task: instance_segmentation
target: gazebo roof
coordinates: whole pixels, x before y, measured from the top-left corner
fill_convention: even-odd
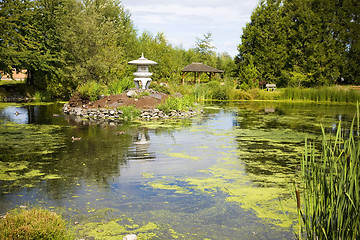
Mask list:
[[[217,69],[209,66],[202,63],[192,63],[192,64],[185,66],[182,72],[203,72],[218,73],[222,73],[225,71]]]

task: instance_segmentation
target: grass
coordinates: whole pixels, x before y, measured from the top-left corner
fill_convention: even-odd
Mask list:
[[[168,114],[170,112],[173,110],[182,111],[187,111],[191,109],[196,107],[195,100],[195,98],[194,97],[190,95],[187,95],[181,98],[179,97],[168,97],[164,102],[160,103],[157,107],[159,110],[163,111]]]
[[[130,121],[134,119],[135,119],[140,116],[141,112],[142,111],[138,109],[134,106],[121,106],[117,108],[119,109],[117,110],[121,110],[123,112],[122,117],[125,120]]]
[[[54,212],[40,208],[34,208],[30,209],[21,209],[13,210],[0,220],[0,240],[12,240],[25,239],[29,240],[36,239],[50,239],[54,240],[75,239],[71,232],[68,228],[65,220]]]
[[[359,128],[359,105],[350,129],[343,131],[340,122],[335,138],[328,141],[323,128],[323,133],[322,148],[319,155],[315,150],[314,144],[306,144],[306,149],[305,154],[301,162],[301,195],[299,189],[295,190],[299,213],[299,227],[298,238],[304,237],[310,239],[360,239],[360,165],[359,161],[360,155]]]
[[[314,101],[317,102],[343,102],[347,103],[351,102],[355,103],[360,100],[360,91],[347,87],[335,86],[330,87],[326,87],[310,88],[305,89],[301,88],[288,88],[282,89],[280,96],[279,94],[279,99],[286,100]]]

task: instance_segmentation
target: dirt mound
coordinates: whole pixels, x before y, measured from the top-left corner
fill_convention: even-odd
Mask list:
[[[79,107],[85,105],[87,105],[89,102],[89,98],[87,97],[82,96],[82,94],[78,92],[74,93],[69,101],[69,105],[72,107]]]
[[[99,100],[94,102],[89,102],[88,100],[80,98],[78,94],[74,94],[72,98],[69,101],[70,106],[82,106],[88,108],[116,108],[122,106],[134,106],[139,109],[154,109],[157,105],[165,100],[169,95],[149,89],[145,90],[139,89],[131,89],[121,94],[105,96],[105,97]]]

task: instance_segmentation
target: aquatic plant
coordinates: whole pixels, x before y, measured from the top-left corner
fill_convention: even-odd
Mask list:
[[[156,107],[160,110],[166,112],[164,113],[168,113],[173,110],[183,111],[187,111],[192,108],[196,107],[195,100],[194,96],[188,95],[181,98],[179,97],[171,97],[167,98],[164,102],[161,103]]]
[[[279,97],[280,99],[285,100],[315,101],[318,102],[320,101],[325,102],[323,101],[332,102],[357,102],[360,98],[360,91],[353,89],[344,87],[336,86],[330,87],[308,88],[307,89],[301,88],[287,88],[283,89]]]
[[[36,207],[31,209],[17,209],[7,213],[4,217],[0,219],[0,239],[50,239],[54,240],[75,239],[72,233],[67,226],[67,222],[54,212]]]
[[[360,165],[359,161],[360,155],[359,128],[359,106],[356,115],[348,132],[349,136],[345,136],[341,128],[341,121],[339,124],[335,139],[333,140],[327,140],[324,129],[322,127],[322,146],[320,154],[317,153],[313,144],[306,143],[305,153],[301,163],[301,189],[302,195],[296,188],[296,197],[299,215],[299,238],[305,236],[309,239],[359,239],[360,235]],[[353,128],[357,119],[357,129]]]
[[[123,112],[122,117],[125,120],[132,121],[130,120],[136,119],[139,115],[140,117],[141,112],[140,110],[133,106],[121,106],[117,109]]]

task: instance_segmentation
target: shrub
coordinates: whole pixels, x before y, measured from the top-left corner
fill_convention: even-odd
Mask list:
[[[243,83],[238,87],[244,91],[246,91],[250,89],[251,88],[247,85],[249,84]]]
[[[127,90],[131,88],[134,88],[135,86],[133,79],[129,77],[126,77],[120,80],[115,81],[110,84],[109,83],[108,89],[108,93],[111,94],[120,94]]]
[[[35,101],[38,102],[47,102],[51,101],[52,96],[51,95],[49,92],[45,91],[36,91],[33,97],[34,97]]]
[[[98,96],[104,93],[105,89],[105,87],[95,81],[89,81],[85,83],[79,86],[78,86],[77,90],[81,93],[82,96],[87,97],[91,100],[89,101],[94,101],[98,100]]]
[[[173,110],[183,111],[187,111],[190,109],[195,107],[195,99],[193,96],[189,95],[187,95],[182,98],[176,97],[171,97],[167,98],[164,102],[159,104],[157,107],[160,110],[166,112],[164,113],[168,113]]]
[[[117,110],[121,110],[123,112],[122,117],[125,120],[131,121],[131,120],[135,119],[140,116],[141,112],[142,111],[138,109],[134,106],[121,106],[117,108],[119,109]]]
[[[9,240],[14,239],[48,239],[57,240],[70,239],[74,239],[73,235],[68,229],[66,225],[66,221],[62,219],[62,217],[53,212],[44,209],[38,208],[35,208],[27,210],[25,209],[17,210],[13,210],[0,220],[0,239],[5,239]]]
[[[151,84],[151,89],[153,89],[153,90],[167,94],[171,94],[170,93],[169,89],[165,86],[162,86],[158,84]]]
[[[229,99],[232,100],[252,100],[253,98],[250,93],[247,92],[240,89],[234,89],[230,91],[229,95]]]

